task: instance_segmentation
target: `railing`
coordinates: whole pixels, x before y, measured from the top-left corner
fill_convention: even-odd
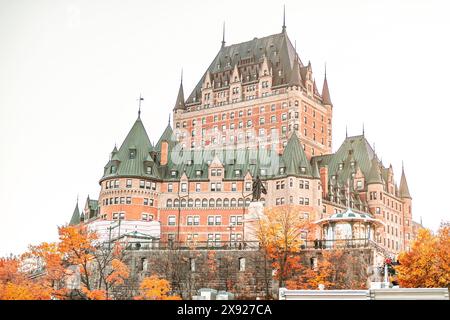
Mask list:
[[[168,250],[172,249],[185,250],[257,250],[261,248],[258,241],[212,241],[190,241],[186,242],[166,241],[139,241],[127,242],[125,246],[126,250]],[[373,241],[366,239],[340,239],[336,240],[303,240],[300,246],[300,250],[318,250],[337,249],[368,248],[373,247]]]

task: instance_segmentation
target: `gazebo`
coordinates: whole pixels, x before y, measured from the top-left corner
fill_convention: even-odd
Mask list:
[[[373,218],[369,213],[360,213],[352,211],[350,207],[344,213],[333,213],[330,217],[319,220],[315,223],[321,227],[322,241],[325,240],[325,247],[342,246],[346,246],[357,247],[366,246],[369,240],[375,240],[376,229],[384,226],[384,223],[380,220]]]

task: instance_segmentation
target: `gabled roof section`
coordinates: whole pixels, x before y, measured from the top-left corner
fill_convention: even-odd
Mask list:
[[[411,195],[410,194],[407,182],[406,177],[403,166],[402,167],[402,175],[401,177],[399,190],[399,194],[401,198],[407,198],[412,199]]]
[[[300,143],[299,137],[297,135],[295,131],[289,139],[285,148],[283,152],[282,158],[286,166],[286,175],[293,175],[312,176],[312,168]],[[305,172],[301,172],[301,167],[305,167]]]
[[[312,157],[318,161],[319,166],[328,165],[328,174],[330,178],[334,175],[337,177],[336,182],[345,183],[351,178],[350,174],[360,168],[365,177],[368,175],[372,164],[372,160],[375,154],[369,143],[363,135],[357,136],[347,137],[337,151],[334,154]],[[353,169],[350,162],[355,161],[354,167]],[[340,165],[343,165],[342,169],[340,169]]]
[[[80,213],[78,205],[78,201],[77,200],[76,206],[72,215],[71,219],[69,223],[70,226],[77,225],[80,223]]]
[[[208,72],[212,75],[218,72],[225,72],[231,76],[236,65],[239,70],[244,61],[250,60],[254,63],[261,63],[264,59],[264,55],[267,57],[268,63],[272,68],[273,72],[273,85],[279,85],[288,84],[291,78],[291,73],[296,55],[294,47],[288,37],[286,32],[280,33],[261,38],[254,38],[253,40],[221,47],[219,51],[191,93],[186,101],[187,104],[194,102],[194,97],[198,99],[204,79]],[[304,66],[299,58],[299,68]],[[282,75],[278,76],[278,70],[282,70]],[[242,74],[241,70],[238,71]]]
[[[150,151],[153,149],[146,131],[140,117],[138,117],[119,149],[105,167],[104,175],[102,179],[111,176],[142,176],[145,172],[143,163]],[[116,171],[114,172],[110,169],[114,164]]]
[[[164,141],[168,142],[169,146],[169,149],[171,149],[175,143],[173,132],[173,130],[169,122],[160,138],[157,143],[154,150],[161,151],[161,145],[163,141]]]

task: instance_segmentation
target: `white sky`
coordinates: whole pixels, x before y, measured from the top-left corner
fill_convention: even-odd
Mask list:
[[[288,1],[92,1],[0,1],[0,255],[22,252],[28,244],[57,240],[56,226],[69,222],[78,193],[82,207],[88,194],[97,199],[99,190],[98,182],[115,142],[120,145],[137,116],[137,98],[141,91],[144,97],[142,118],[152,141],[156,141],[162,132],[175,102],[182,66],[184,70],[185,95],[188,95],[220,48],[222,32],[222,21],[226,21],[226,44],[236,43],[280,32],[282,23],[282,4],[286,4],[287,33],[292,41],[296,40],[299,54],[304,64],[311,60],[314,74],[321,91],[325,61],[334,109],[333,132],[335,151],[345,137],[346,124],[350,135],[360,135],[363,121],[368,141],[376,144],[376,150],[386,165],[392,164],[398,182],[403,158],[413,202],[413,216],[418,221],[422,216],[425,226],[436,229],[441,219],[450,219],[449,209],[445,204],[448,196],[447,185],[450,180],[448,138],[450,52],[449,35],[450,28],[449,5],[444,1],[361,1],[306,0]]]

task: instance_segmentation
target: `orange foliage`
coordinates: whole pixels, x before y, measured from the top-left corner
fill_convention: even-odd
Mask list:
[[[450,227],[445,227],[440,229],[437,235],[433,235],[428,229],[420,229],[417,240],[413,241],[410,252],[402,252],[399,256],[400,265],[395,267],[397,273],[400,286],[405,287],[445,287],[450,288]]]
[[[8,259],[0,258],[0,300],[47,300],[51,298],[52,290],[42,281],[29,279],[26,273],[20,269],[23,261],[18,258]]]
[[[309,232],[313,231],[314,225],[300,216],[300,208],[297,206],[286,206],[270,208],[265,210],[265,216],[259,220],[259,224],[256,231],[256,236],[263,250],[267,253],[269,257],[273,259],[273,268],[276,270],[275,277],[279,281],[279,285],[283,286],[286,279],[288,279],[301,267],[298,253],[300,252],[303,241],[301,237],[302,232]]]
[[[113,259],[111,263],[112,267],[112,272],[107,276],[106,281],[111,285],[119,285],[124,283],[124,279],[127,279],[129,276],[129,270],[127,266],[121,261],[116,258],[117,259]]]
[[[140,290],[141,294],[134,299],[139,300],[181,300],[181,298],[177,296],[169,296],[169,292],[171,291],[171,287],[168,281],[164,279],[160,279],[157,275],[153,275],[143,279],[140,285]]]
[[[366,274],[358,272],[365,269],[366,266],[361,261],[357,261],[344,250],[332,250],[330,251],[324,251],[322,257],[318,262],[316,267],[301,265],[294,277],[286,282],[286,287],[289,289],[307,289],[318,290],[321,283],[327,289],[363,289],[366,285]]]

